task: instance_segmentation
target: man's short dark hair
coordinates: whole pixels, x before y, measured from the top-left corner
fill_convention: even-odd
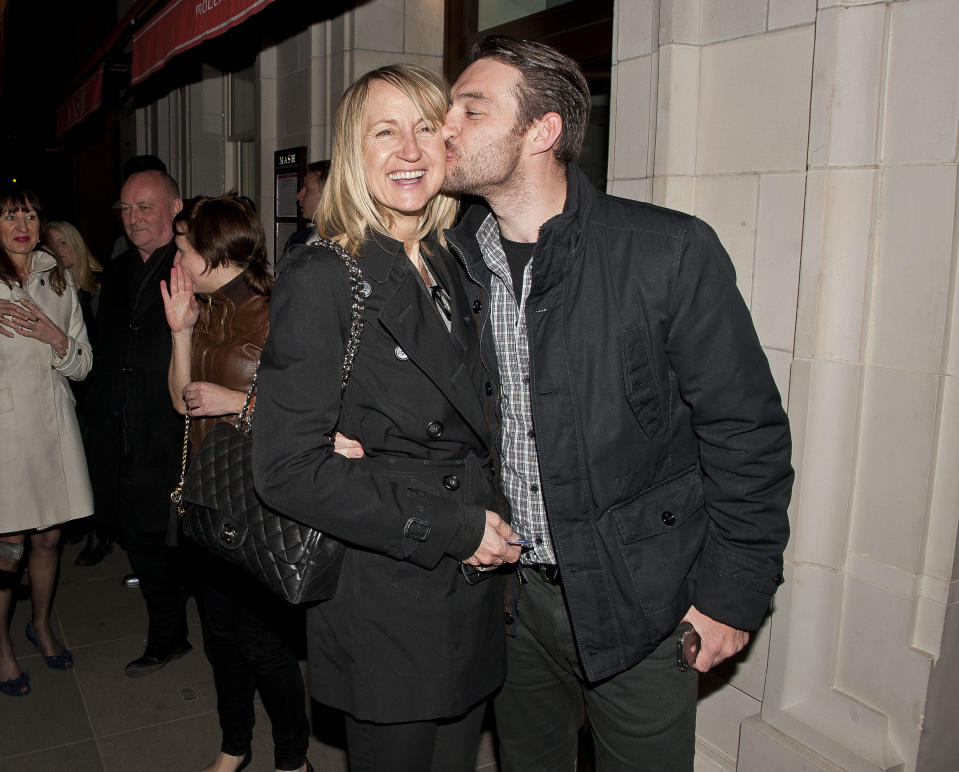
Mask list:
[[[565,165],[578,157],[583,143],[591,107],[589,86],[578,64],[572,59],[556,49],[541,43],[516,39],[506,36],[488,36],[477,42],[470,53],[472,61],[484,58],[490,58],[517,69],[521,75],[516,91],[518,104],[517,129],[524,130],[547,113],[554,112],[560,115],[563,125],[561,134],[553,150],[554,157]]]
[[[308,164],[307,169],[308,173],[316,174],[320,180],[325,180],[329,173],[330,165],[330,160],[320,160]]]
[[[167,175],[168,171],[166,164],[160,158],[155,155],[149,154],[143,154],[129,158],[123,163],[122,172],[124,182],[133,174],[146,171],[159,171]]]

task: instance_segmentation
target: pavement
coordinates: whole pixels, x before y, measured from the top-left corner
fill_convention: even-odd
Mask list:
[[[31,611],[25,584],[18,593],[10,630],[21,668],[31,674],[32,694],[17,699],[0,694],[0,772],[161,772],[202,770],[218,754],[220,738],[211,668],[203,654],[199,620],[193,598],[188,607],[192,652],[153,674],[132,680],[124,675],[123,666],[143,653],[148,622],[141,591],[122,586],[121,579],[131,571],[125,553],[117,547],[96,567],[76,567],[73,562],[83,544],[64,546],[59,584],[53,612],[53,623],[76,660],[72,671],[50,670],[23,635]],[[341,717],[313,701],[307,706],[313,727],[308,756],[317,772],[348,772]],[[270,722],[257,698],[251,772],[273,772]],[[492,730],[484,730],[477,762],[477,772],[497,772]]]

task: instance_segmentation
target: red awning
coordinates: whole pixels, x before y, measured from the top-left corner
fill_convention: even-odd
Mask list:
[[[56,135],[59,137],[72,127],[99,108],[101,103],[104,68],[102,63],[71,95],[57,110]]]
[[[131,74],[131,85],[140,82],[158,70],[171,58],[205,41],[221,34],[268,6],[274,0],[174,0],[138,31],[133,38],[133,50]]]

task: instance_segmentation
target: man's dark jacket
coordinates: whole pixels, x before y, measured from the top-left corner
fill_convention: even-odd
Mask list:
[[[184,420],[172,407],[167,382],[172,343],[159,288],[160,281],[169,277],[176,250],[173,240],[153,253],[140,282],[133,281],[137,270],[142,270],[142,257],[133,247],[108,264],[103,275],[97,320],[96,364],[88,380],[87,410],[90,420],[91,458],[90,469],[99,521],[120,525],[127,517],[140,533],[161,533],[166,531],[170,509],[169,495],[178,480]],[[121,484],[128,502],[121,502]]]
[[[529,385],[543,496],[578,650],[588,680],[595,681],[614,675],[644,658],[674,629],[691,604],[706,615],[739,629],[756,630],[782,577],[782,553],[788,537],[787,507],[793,479],[789,425],[746,306],[736,286],[733,265],[712,229],[693,216],[598,193],[575,165],[569,166],[565,210],[542,226],[532,259],[532,282],[525,308],[530,357]],[[498,390],[497,368],[488,298],[491,277],[474,235],[490,210],[476,204],[447,236],[454,251],[464,259],[479,324],[483,362]]]

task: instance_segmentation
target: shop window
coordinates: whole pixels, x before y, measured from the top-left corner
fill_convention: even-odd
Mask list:
[[[229,73],[228,80],[229,123],[227,134],[225,167],[226,189],[234,190],[256,201],[258,188],[257,120],[257,91],[254,65]]]

